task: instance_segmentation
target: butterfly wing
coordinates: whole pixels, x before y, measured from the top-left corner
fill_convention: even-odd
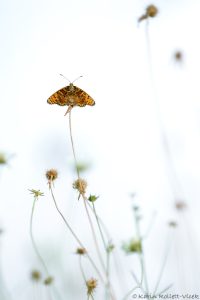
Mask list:
[[[95,102],[91,96],[90,96],[84,91],[76,86],[74,86],[74,95],[76,98],[76,105],[82,107],[87,105],[91,106],[95,105]]]
[[[62,106],[68,105],[68,98],[67,96],[69,92],[69,86],[67,86],[59,90],[53,94],[48,98],[47,103],[52,104],[56,104]]]
[[[50,104],[56,104],[61,106],[68,105],[73,107],[74,106],[78,106],[83,107],[87,105],[93,106],[94,104],[95,106],[95,101],[84,91],[76,86],[72,85],[74,86],[67,86],[59,90],[49,97],[47,101]]]

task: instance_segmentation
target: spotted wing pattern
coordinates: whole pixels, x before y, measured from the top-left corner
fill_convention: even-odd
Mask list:
[[[59,90],[49,97],[47,101],[50,104],[56,104],[62,106],[68,105],[69,106],[78,106],[82,107],[88,105],[92,106],[95,105],[95,101],[84,91],[81,89],[77,87],[72,84],[69,85]]]

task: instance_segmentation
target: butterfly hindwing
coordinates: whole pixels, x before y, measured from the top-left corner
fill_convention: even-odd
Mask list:
[[[88,105],[92,106],[95,105],[95,102],[86,92],[79,88],[75,86],[74,87],[74,93],[77,97],[77,104],[75,104],[82,107]]]

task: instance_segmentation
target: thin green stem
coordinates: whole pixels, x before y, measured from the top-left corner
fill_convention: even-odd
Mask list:
[[[143,251],[143,247],[141,235],[140,231],[139,220],[135,209],[133,209],[134,213],[134,215],[136,231],[137,238],[141,243],[142,244],[141,251],[138,255],[139,255],[139,257],[141,268],[141,287],[144,279],[145,289],[148,295],[149,288],[148,290],[148,284],[146,271],[144,255]]]
[[[144,294],[148,294],[147,293],[142,286],[141,283],[134,272],[132,270],[131,273],[138,287],[139,286],[141,290]]]
[[[174,285],[172,284],[169,285],[164,289],[154,296],[158,296],[164,293],[168,290]]]
[[[104,264],[99,247],[97,240],[96,235],[91,218],[88,211],[86,203],[87,199],[83,193],[81,195],[83,199],[84,205],[89,222],[93,238],[96,249],[99,259],[99,260],[104,271],[106,273],[105,265]],[[72,148],[74,159],[76,167],[77,175],[78,179],[80,179],[80,177],[79,170],[77,166],[77,162],[75,150],[73,139],[72,129],[71,114],[71,110],[69,113],[69,122],[70,136]]]
[[[154,290],[153,295],[155,295],[159,286],[161,279],[163,275],[164,270],[167,260],[170,250],[171,244],[170,242],[167,242],[167,247],[166,247],[163,261],[161,267],[158,277]]]
[[[87,204],[94,215],[96,214],[97,217],[101,227],[102,227],[107,238],[107,240],[111,241],[112,239],[107,227],[106,226],[103,221],[99,216],[96,211],[96,209],[94,213],[93,205],[92,207],[89,202],[88,200],[87,203]],[[105,241],[105,238],[104,239]]]
[[[142,240],[147,239],[151,231],[155,221],[156,213],[155,211],[152,215],[151,219],[148,226],[145,234],[143,234],[142,239]]]
[[[81,272],[83,278],[86,284],[87,281],[84,270],[83,271],[82,261],[82,257],[80,254],[79,259],[79,265]]]
[[[71,110],[69,113],[69,125],[70,133],[70,137],[72,148],[74,158],[76,170],[78,179],[80,179],[79,168],[78,170],[78,165],[76,157],[75,149],[73,139],[72,133],[72,129],[71,114]]]
[[[51,183],[50,185],[50,189],[51,195],[55,205],[56,209],[62,218],[69,231],[70,231],[74,238],[80,246],[82,248],[86,249],[83,244],[75,233],[72,228],[69,224],[64,216],[60,210],[57,204],[52,188]],[[93,260],[88,253],[87,251],[86,254],[86,255],[93,267],[97,273],[102,282],[104,282],[104,280],[101,274]]]
[[[107,284],[106,288],[107,296],[106,298],[110,299],[109,298],[109,294],[111,293],[110,288],[110,254],[109,250],[107,250],[106,255],[106,270]]]
[[[90,226],[94,242],[98,257],[103,270],[105,273],[107,278],[107,272],[101,253],[98,243],[95,231],[87,206],[87,199],[86,197],[82,192],[81,195],[83,199],[85,209],[86,213]],[[76,167],[77,175],[78,179],[80,179],[80,177],[79,170],[77,166],[77,162],[75,150],[73,139],[72,128],[71,115],[71,111],[69,111],[69,122],[70,136],[72,148],[74,159]],[[111,294],[111,298],[114,299],[116,298]],[[110,282],[108,278],[107,279],[108,282],[110,287]],[[101,233],[103,232],[101,231],[100,231]]]
[[[82,194],[84,205],[88,219],[90,226],[94,242],[96,249],[99,259],[99,260],[104,271],[106,274],[106,270],[105,265],[102,258],[100,250],[97,239],[94,227],[86,204],[87,198],[83,195]]]
[[[94,202],[92,202],[92,206],[94,214],[97,224],[99,230],[102,240],[106,253],[107,251],[107,245],[102,231],[98,216],[96,212],[95,206]]]
[[[31,212],[30,223],[30,236],[32,244],[32,245],[37,256],[46,273],[47,277],[49,276],[49,272],[47,267],[37,247],[36,243],[34,239],[33,232],[33,218],[34,214],[35,206],[37,199],[37,197],[34,197],[34,199]]]

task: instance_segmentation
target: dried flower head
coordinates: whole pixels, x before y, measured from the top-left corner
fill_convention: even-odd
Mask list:
[[[154,17],[158,14],[158,8],[154,5],[149,5],[146,9],[146,13],[141,16],[138,20],[138,22],[142,22],[141,21],[149,18],[149,17],[153,18]]]
[[[53,181],[57,179],[58,175],[58,173],[56,169],[51,169],[46,172],[46,177],[48,180],[49,181]]]
[[[50,276],[48,277],[44,280],[44,284],[47,285],[49,285],[53,283],[53,277]]]
[[[33,270],[31,273],[31,279],[34,281],[40,281],[41,277],[41,273],[37,270]]]
[[[180,51],[176,51],[174,54],[174,56],[175,60],[180,61],[182,60],[183,56],[182,52]]]
[[[87,252],[85,248],[77,248],[76,250],[76,254],[81,255],[85,255]]]
[[[36,190],[32,189],[30,190],[29,188],[29,191],[32,192],[30,193],[34,195],[34,198],[38,199],[39,196],[44,196],[44,193],[42,192],[39,191],[41,190]]]
[[[58,177],[58,173],[56,169],[51,169],[46,172],[46,177],[48,181],[49,187],[50,188],[52,184],[57,178]]]
[[[178,211],[182,211],[186,209],[187,207],[186,203],[184,201],[180,200],[181,201],[177,201],[175,204],[175,206]]]
[[[92,278],[86,281],[87,290],[87,294],[89,295],[92,295],[97,286],[97,280],[93,278]]]
[[[173,57],[174,63],[175,63],[180,66],[181,65],[184,63],[184,53],[180,50],[176,50],[173,54],[172,59]]]
[[[135,253],[135,252],[140,253],[142,252],[142,245],[141,240],[132,239],[131,241],[130,239],[130,242],[123,245],[122,247],[124,251],[128,254]]]
[[[80,195],[84,195],[86,193],[87,183],[84,179],[78,178],[80,179],[75,180],[73,184],[73,188],[77,190],[78,190]]]
[[[148,17],[154,17],[158,14],[158,10],[156,6],[154,5],[149,5],[146,9],[146,13]]]

